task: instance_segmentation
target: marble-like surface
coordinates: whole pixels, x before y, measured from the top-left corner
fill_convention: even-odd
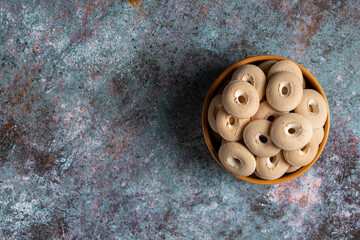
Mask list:
[[[0,239],[331,239],[360,239],[360,135],[360,73],[360,22],[360,1],[234,1],[230,0],[126,1],[5,1],[0,3]],[[328,143],[321,157],[311,169],[299,178],[286,183],[272,186],[255,185],[241,181],[228,174],[212,159],[203,139],[201,127],[201,110],[205,95],[211,84],[224,69],[243,58],[262,54],[272,54],[291,58],[306,67],[320,82],[328,98],[331,111],[331,130]]]

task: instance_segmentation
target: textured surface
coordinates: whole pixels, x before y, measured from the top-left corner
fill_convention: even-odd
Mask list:
[[[360,81],[359,66],[360,26],[359,1],[210,1],[119,1],[3,1],[0,7],[0,239],[246,239],[272,238],[307,239],[341,238],[358,239],[360,234],[360,133]],[[331,110],[331,131],[328,143],[318,162],[300,178],[276,186],[261,186],[243,182],[226,173],[212,158],[204,142],[201,127],[201,108],[206,93],[212,82],[225,68],[244,58],[262,54],[272,54],[291,58],[306,67],[319,81],[328,97]]]

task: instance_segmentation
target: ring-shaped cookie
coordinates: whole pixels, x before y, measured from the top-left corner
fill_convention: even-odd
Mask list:
[[[300,149],[306,145],[310,140],[312,136],[313,132],[311,124],[304,116],[294,113],[289,113],[284,115],[277,118],[272,124],[270,131],[271,140],[275,145],[284,150],[291,151]]]
[[[251,117],[251,120],[261,119],[265,119],[271,122],[273,122],[275,119],[276,118],[289,112],[280,112],[274,109],[270,106],[266,100],[265,100],[260,103],[259,108],[255,115]]]
[[[218,110],[216,118],[216,125],[219,133],[221,137],[228,141],[237,141],[241,139],[243,134],[243,130],[247,123],[250,122],[250,118],[244,119],[239,119],[229,114],[222,108]]]
[[[304,116],[311,122],[313,129],[317,129],[323,127],[327,118],[327,108],[326,103],[324,99],[321,94],[316,91],[312,89],[305,89],[303,92],[302,99],[300,103],[298,105],[294,110],[295,113],[298,113]]]
[[[251,64],[247,64],[240,67],[236,70],[232,76],[232,77],[231,81],[235,81],[239,80],[250,83],[252,85],[253,85],[257,92],[259,96],[259,100],[263,98],[265,94],[266,84],[266,76],[262,70],[257,66]]]
[[[259,68],[263,71],[266,76],[267,76],[268,73],[270,69],[274,64],[278,62],[279,61],[273,60],[268,60],[266,61],[265,61],[258,65]]]
[[[285,174],[289,167],[289,165],[284,159],[284,158],[281,151],[278,154],[272,157],[256,157],[256,166],[255,175],[263,179],[272,180],[279,178],[284,174]]]
[[[268,102],[270,106],[276,110],[281,111],[290,111],[296,108],[300,102],[302,98],[303,93],[303,89],[300,84],[298,78],[294,73],[286,72],[279,72],[274,75],[269,81],[266,92],[266,97]]]
[[[295,167],[299,167],[304,166],[310,163],[315,157],[318,151],[319,146],[317,142],[318,140],[313,136],[309,142],[305,146],[300,149],[293,151],[283,151],[284,157],[287,162],[291,165]]]
[[[236,142],[229,142],[224,144],[220,147],[218,155],[220,160],[222,164],[227,170],[236,175],[241,176],[248,176],[252,174],[255,170],[256,164],[255,158],[251,152],[247,148],[241,144]]]
[[[267,75],[268,80],[269,79],[274,75],[279,72],[290,72],[296,74],[296,75],[300,81],[301,86],[304,88],[305,88],[305,82],[301,69],[297,66],[298,65],[290,60],[283,60],[274,64],[270,69]]]
[[[250,84],[246,82],[242,81],[233,81],[226,86],[222,95],[222,100],[223,106],[228,113],[238,118],[249,118],[254,115],[257,111],[259,106],[259,96],[255,88]]]
[[[212,99],[209,105],[208,112],[208,121],[211,128],[214,132],[218,133],[217,127],[216,124],[216,115],[218,111],[222,106],[222,98],[221,94],[218,94]]]
[[[259,157],[271,157],[277,154],[281,149],[276,146],[272,141],[270,135],[271,122],[267,120],[263,119],[261,120],[255,120],[248,123],[243,132],[243,137],[245,144],[251,152],[255,155]]]

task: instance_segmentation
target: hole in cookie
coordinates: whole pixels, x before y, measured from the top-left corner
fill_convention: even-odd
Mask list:
[[[231,167],[237,169],[239,169],[242,163],[242,161],[241,160],[236,158],[231,157],[227,159],[227,164]]]
[[[254,85],[253,81],[253,77],[247,74],[245,74],[242,78],[241,80],[249,83],[252,85]]]
[[[308,104],[308,110],[310,114],[315,115],[319,113],[318,103],[314,100],[316,99],[309,99]]]
[[[267,119],[268,121],[273,122],[275,118],[273,115],[270,115]]]
[[[263,135],[261,135],[260,134],[259,139],[262,143],[267,143],[268,141],[267,137]]]
[[[290,84],[287,82],[284,82],[280,83],[279,87],[279,91],[282,97],[283,96],[289,96],[290,94],[291,89],[290,88]]]
[[[246,100],[244,96],[239,96],[238,99],[239,102],[243,104],[247,101]]]
[[[248,97],[247,93],[240,90],[239,90],[235,92],[235,99],[236,103],[245,104],[248,102]]]
[[[289,128],[288,131],[288,133],[293,134],[297,131],[293,128]]]
[[[278,165],[276,159],[277,161],[277,157],[276,155],[268,158],[267,159],[266,166],[271,169],[275,168],[277,165]]]
[[[313,111],[313,109],[312,105],[309,105],[309,110],[312,114]]]
[[[302,128],[300,124],[298,123],[290,123],[289,125],[288,123],[284,129],[286,136],[296,137],[300,135],[302,132]]]
[[[309,144],[306,145],[300,149],[300,155],[302,156],[306,154],[308,152],[309,148]]]
[[[229,119],[229,123],[230,125],[234,125],[235,124],[235,120],[234,117],[230,117]]]
[[[241,161],[239,159],[235,158],[234,157],[234,161],[236,165],[240,165],[241,163]]]

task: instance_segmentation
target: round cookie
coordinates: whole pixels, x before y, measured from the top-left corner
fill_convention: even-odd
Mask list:
[[[289,165],[289,167],[287,171],[285,172],[287,173],[291,173],[296,171],[302,167],[300,166],[296,167],[291,165]]]
[[[271,139],[275,145],[284,150],[291,151],[300,149],[306,145],[310,140],[312,136],[313,132],[311,124],[304,116],[294,113],[289,113],[275,119],[271,127],[270,132]]]
[[[272,180],[279,178],[284,174],[285,174],[289,167],[289,164],[285,161],[283,157],[282,152],[279,152],[278,154],[272,157],[268,157],[264,158],[260,157],[256,157],[256,167],[255,174],[259,177],[263,179]]]
[[[315,157],[318,151],[318,146],[317,139],[313,136],[310,141],[310,142],[300,149],[293,151],[283,151],[284,157],[287,162],[291,165],[295,167],[299,167],[304,166],[310,163]]]
[[[317,141],[319,145],[322,141],[324,137],[324,128],[319,128],[315,130],[313,130],[313,138],[314,136],[317,140]]]
[[[266,61],[265,61],[258,65],[259,68],[263,71],[266,76],[267,76],[268,73],[270,69],[274,64],[278,62],[279,61],[273,60],[268,60]]]
[[[305,89],[303,92],[302,99],[300,103],[298,105],[294,110],[295,112],[304,116],[311,122],[313,129],[317,129],[323,127],[327,118],[327,108],[326,103],[324,99],[321,94],[316,91],[312,89]]]
[[[222,108],[218,110],[216,118],[216,125],[218,130],[221,137],[228,141],[237,141],[241,139],[243,134],[243,130],[245,126],[250,120],[249,118],[245,119],[239,119],[229,114]]]
[[[289,112],[280,112],[274,109],[270,106],[266,100],[260,103],[259,108],[255,115],[251,117],[251,120],[261,119],[265,119],[271,122],[273,122],[275,119],[276,118]]]
[[[208,121],[211,128],[214,132],[218,133],[217,127],[216,124],[216,115],[218,111],[222,106],[222,98],[221,94],[218,94],[212,99],[209,105],[208,112]]]
[[[271,157],[277,154],[281,149],[274,145],[271,139],[270,134],[271,122],[267,120],[264,119],[260,120],[255,120],[250,122],[245,128],[243,133],[243,137],[245,144],[251,152],[257,156],[262,157]]]
[[[292,73],[288,72],[279,72],[274,75],[269,81],[266,92],[267,101],[271,107],[278,111],[284,112],[285,111],[290,111],[297,107],[301,100],[303,94],[303,90],[296,75]]]
[[[224,167],[229,171],[235,175],[242,176],[248,176],[252,174],[255,170],[256,164],[255,158],[251,152],[247,148],[241,144],[236,142],[229,142],[224,144],[220,147],[218,155],[221,162]]]
[[[259,97],[259,100],[263,98],[265,94],[266,82],[266,77],[263,71],[257,66],[251,64],[247,64],[240,67],[236,70],[232,76],[231,82],[232,81],[236,81],[238,80],[247,82],[254,86],[254,87],[258,93]]]
[[[259,96],[255,88],[250,84],[246,82],[242,81],[233,81],[226,86],[222,95],[222,100],[223,106],[228,113],[238,118],[249,118],[254,115],[257,111],[259,106]]]
[[[267,75],[268,80],[269,79],[274,75],[279,72],[290,72],[295,74],[298,78],[302,87],[305,88],[305,82],[301,69],[297,66],[298,65],[290,60],[283,60],[274,64],[270,69]]]

